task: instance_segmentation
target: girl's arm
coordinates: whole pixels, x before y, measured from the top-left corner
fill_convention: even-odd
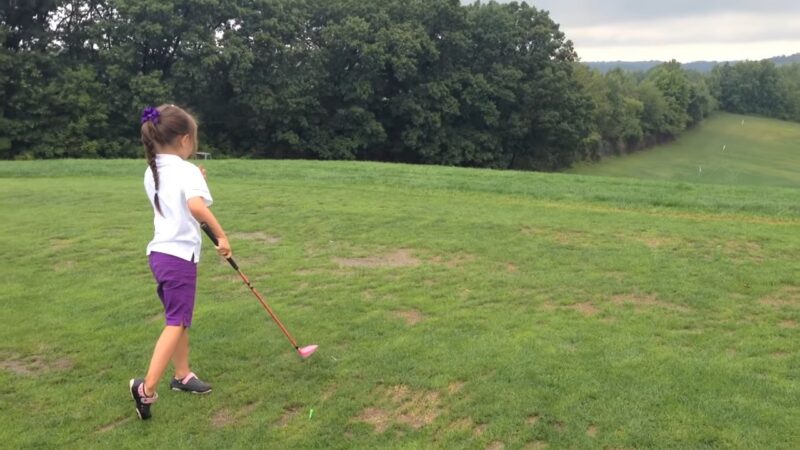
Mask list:
[[[198,222],[208,224],[211,229],[218,240],[217,250],[220,255],[226,258],[231,258],[232,252],[226,234],[210,209],[206,206],[205,201],[202,197],[193,197],[187,200],[187,205],[189,210],[192,215]]]

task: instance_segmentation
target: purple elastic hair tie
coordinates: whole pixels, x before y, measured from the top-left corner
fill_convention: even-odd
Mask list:
[[[146,107],[143,112],[141,118],[141,125],[150,120],[153,124],[157,125],[159,121],[160,113],[155,107]]]

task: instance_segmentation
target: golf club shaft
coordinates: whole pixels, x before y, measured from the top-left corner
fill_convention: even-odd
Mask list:
[[[273,320],[279,327],[295,349],[299,349],[297,342],[281,322],[258,291],[254,287],[246,276],[239,268],[233,258],[227,258],[227,260],[232,267],[236,270],[244,282],[253,293]],[[216,247],[218,244],[218,240],[211,229],[206,223],[202,223],[201,227],[215,245]]]

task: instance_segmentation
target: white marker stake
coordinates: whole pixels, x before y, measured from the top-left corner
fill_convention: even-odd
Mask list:
[[[723,147],[722,151],[724,152],[726,149],[726,145],[723,145]]]
[[[700,165],[699,169],[699,173],[702,174],[702,168]]]

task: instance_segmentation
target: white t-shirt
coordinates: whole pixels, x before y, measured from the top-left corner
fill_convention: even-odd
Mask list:
[[[206,206],[210,206],[213,201],[206,182],[199,168],[176,155],[166,154],[157,154],[156,161],[159,177],[158,196],[162,214],[155,209],[154,197],[156,193],[152,170],[148,166],[144,176],[144,185],[146,193],[153,207],[154,215],[154,237],[147,247],[147,255],[154,251],[178,257],[188,261],[199,262],[202,241],[200,226],[188,209],[187,201],[194,197],[200,197],[204,199]]]

